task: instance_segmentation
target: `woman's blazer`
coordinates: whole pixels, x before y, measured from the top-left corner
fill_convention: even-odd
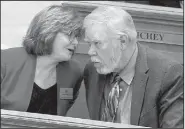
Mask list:
[[[12,110],[23,111],[27,111],[31,98],[34,81],[35,72],[36,66],[36,56],[31,55],[27,53],[23,47],[19,47],[17,48],[13,48],[2,50],[1,51],[1,108],[3,109]],[[56,66],[57,68],[57,114],[60,115],[66,115],[67,112],[74,102],[78,95],[78,92],[81,85],[82,77],[82,72],[77,61],[72,60],[70,61],[65,62],[61,62]]]

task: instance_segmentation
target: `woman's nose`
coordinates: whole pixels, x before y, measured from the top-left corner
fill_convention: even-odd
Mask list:
[[[75,38],[72,43],[72,44],[77,45],[78,45],[78,42],[76,38]]]

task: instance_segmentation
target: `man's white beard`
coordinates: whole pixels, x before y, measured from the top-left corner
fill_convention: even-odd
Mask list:
[[[101,68],[96,68],[97,72],[100,74],[104,74],[104,75],[108,74],[112,72],[116,72],[119,71],[120,67],[120,63],[122,55],[122,52],[120,52],[119,57],[116,58],[116,56],[114,54],[113,57],[115,60],[110,62],[113,62],[111,64],[113,65],[111,66],[107,66],[107,65]]]
[[[107,68],[106,66],[102,68],[98,68],[96,69],[99,74],[104,74],[105,75],[111,73],[113,70],[113,68],[109,69],[111,68]]]

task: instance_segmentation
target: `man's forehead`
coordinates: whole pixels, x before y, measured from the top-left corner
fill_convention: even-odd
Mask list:
[[[105,27],[102,25],[94,25],[87,27],[85,31],[85,37],[89,39],[100,40],[104,39],[107,35]]]
[[[88,26],[87,29],[88,30],[93,32],[100,31],[101,31],[101,32],[106,30],[105,25],[101,24],[92,24]]]

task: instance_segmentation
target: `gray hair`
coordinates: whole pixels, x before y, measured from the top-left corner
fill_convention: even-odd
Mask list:
[[[137,34],[133,20],[131,16],[131,15],[121,8],[117,7],[105,6],[101,6],[92,11],[89,15],[85,17],[83,27],[86,28],[92,25],[93,24],[102,23],[102,24],[107,26],[107,28],[111,30],[113,32],[115,32],[115,34],[119,34],[120,35],[124,33],[125,34],[127,34],[130,41],[136,40]]]
[[[47,7],[38,13],[33,19],[28,29],[23,41],[23,45],[27,52],[27,53],[38,56],[47,55],[51,54],[53,45],[53,42],[58,32],[61,32],[66,34],[70,36],[71,35],[79,36],[77,35],[81,33],[80,32],[82,25],[82,19],[76,12],[76,11],[71,8],[62,6],[63,5],[52,5],[48,7]]]

